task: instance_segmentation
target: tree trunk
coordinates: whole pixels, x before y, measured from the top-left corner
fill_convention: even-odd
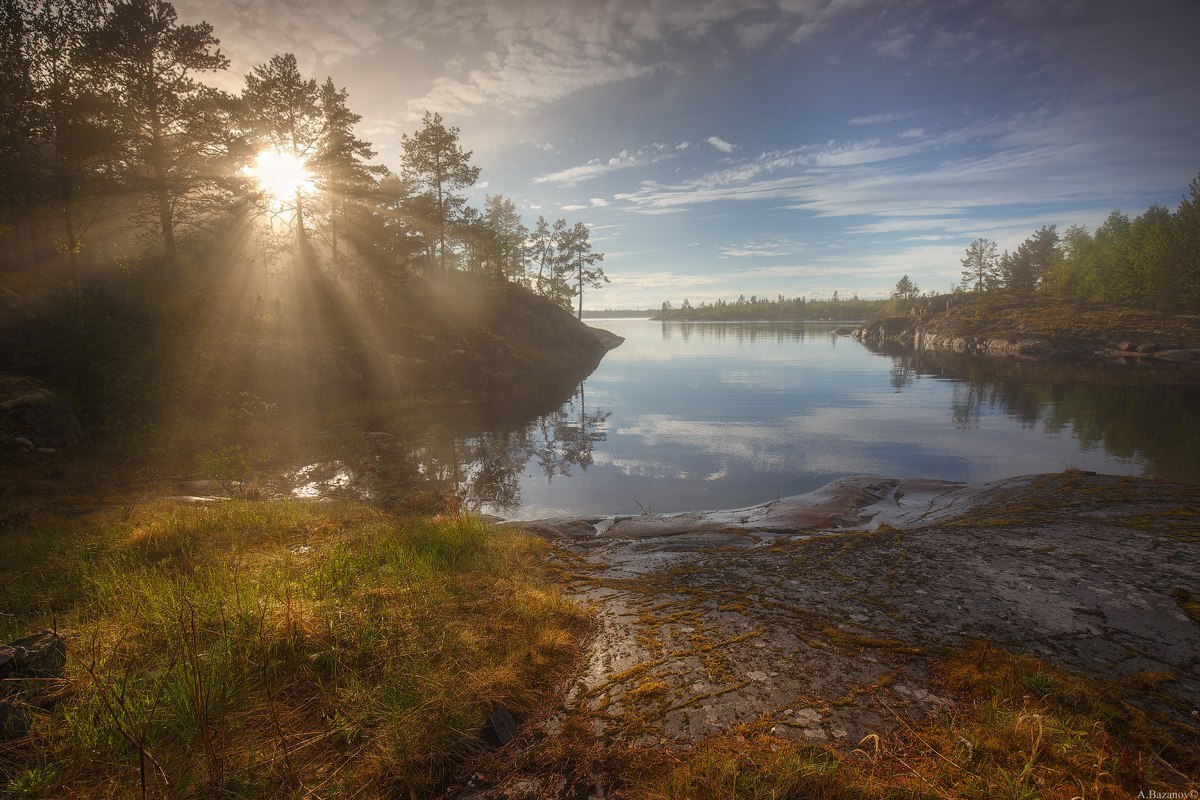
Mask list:
[[[164,150],[163,149],[161,127],[156,120],[152,127],[151,160],[154,173],[154,190],[157,199],[161,231],[163,240],[163,265],[167,267],[174,266],[176,259],[176,248],[173,229],[173,214],[170,195],[168,190]]]

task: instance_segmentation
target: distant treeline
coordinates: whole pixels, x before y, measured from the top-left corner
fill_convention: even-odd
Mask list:
[[[1035,292],[1057,297],[1101,301],[1173,312],[1200,313],[1200,175],[1190,183],[1189,192],[1173,213],[1157,203],[1132,220],[1121,211],[1113,211],[1093,233],[1081,225],[1070,226],[1060,235],[1055,225],[1043,226],[1012,251],[997,255],[997,243],[981,236],[970,244],[962,260],[963,274],[959,290],[977,292]]]
[[[739,296],[737,300],[729,302],[722,299],[711,303],[703,302],[694,306],[686,299],[676,308],[670,301],[664,302],[656,318],[664,320],[722,320],[731,321],[754,320],[773,321],[833,320],[848,321],[862,320],[885,313],[889,305],[888,300],[864,300],[855,295],[848,299],[840,299],[836,290],[831,299],[809,299],[805,297],[788,298],[780,294],[775,299]]]

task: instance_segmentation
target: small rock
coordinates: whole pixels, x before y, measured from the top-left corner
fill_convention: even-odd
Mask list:
[[[49,677],[59,674],[66,661],[66,652],[64,640],[53,632],[46,631],[18,639],[6,645],[0,645],[0,680],[13,678],[36,677]]]
[[[501,747],[516,738],[518,731],[516,721],[508,710],[504,708],[499,708],[490,715],[481,735],[485,742],[494,747]]]

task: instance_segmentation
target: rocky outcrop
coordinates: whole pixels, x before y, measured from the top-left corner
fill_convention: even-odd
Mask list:
[[[1200,555],[1194,516],[1196,486],[1071,471],[978,485],[879,478],[846,478],[813,493],[738,511],[667,515],[590,523],[591,535],[578,519],[519,524],[532,532],[553,538],[574,599],[594,609],[597,629],[570,697],[604,711],[604,720],[636,719],[650,742],[690,744],[749,720],[769,721],[777,735],[851,750],[872,735],[882,737],[902,724],[898,709],[920,719],[953,709],[944,684],[930,679],[930,658],[978,639],[1045,659],[1116,686],[1146,673],[1170,676],[1152,702],[1192,744],[1200,695],[1200,626],[1187,605],[1199,594]]]
[[[1194,317],[1169,317],[1159,314],[1096,305],[1070,304],[1043,297],[1007,296],[999,299],[969,295],[947,295],[919,300],[904,314],[870,320],[852,333],[855,338],[874,347],[897,345],[916,350],[941,351],[1030,360],[1153,360],[1200,366],[1200,325]]]

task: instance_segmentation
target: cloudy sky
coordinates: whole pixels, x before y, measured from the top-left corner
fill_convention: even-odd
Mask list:
[[[251,67],[278,52],[294,52],[306,74],[345,86],[382,163],[398,167],[401,135],[417,129],[423,111],[436,111],[456,127],[483,173],[471,199],[495,192],[514,199],[531,227],[538,215],[587,222],[613,284],[586,299],[591,308],[647,307],[756,294],[884,296],[906,272],[924,289],[946,290],[959,278],[961,252],[974,237],[986,236],[1011,249],[1041,224],[1096,226],[1114,208],[1136,215],[1156,201],[1174,209],[1200,167],[1200,3],[1194,0],[486,0],[176,0],[181,22],[210,21],[233,67],[216,82],[236,91]]]

